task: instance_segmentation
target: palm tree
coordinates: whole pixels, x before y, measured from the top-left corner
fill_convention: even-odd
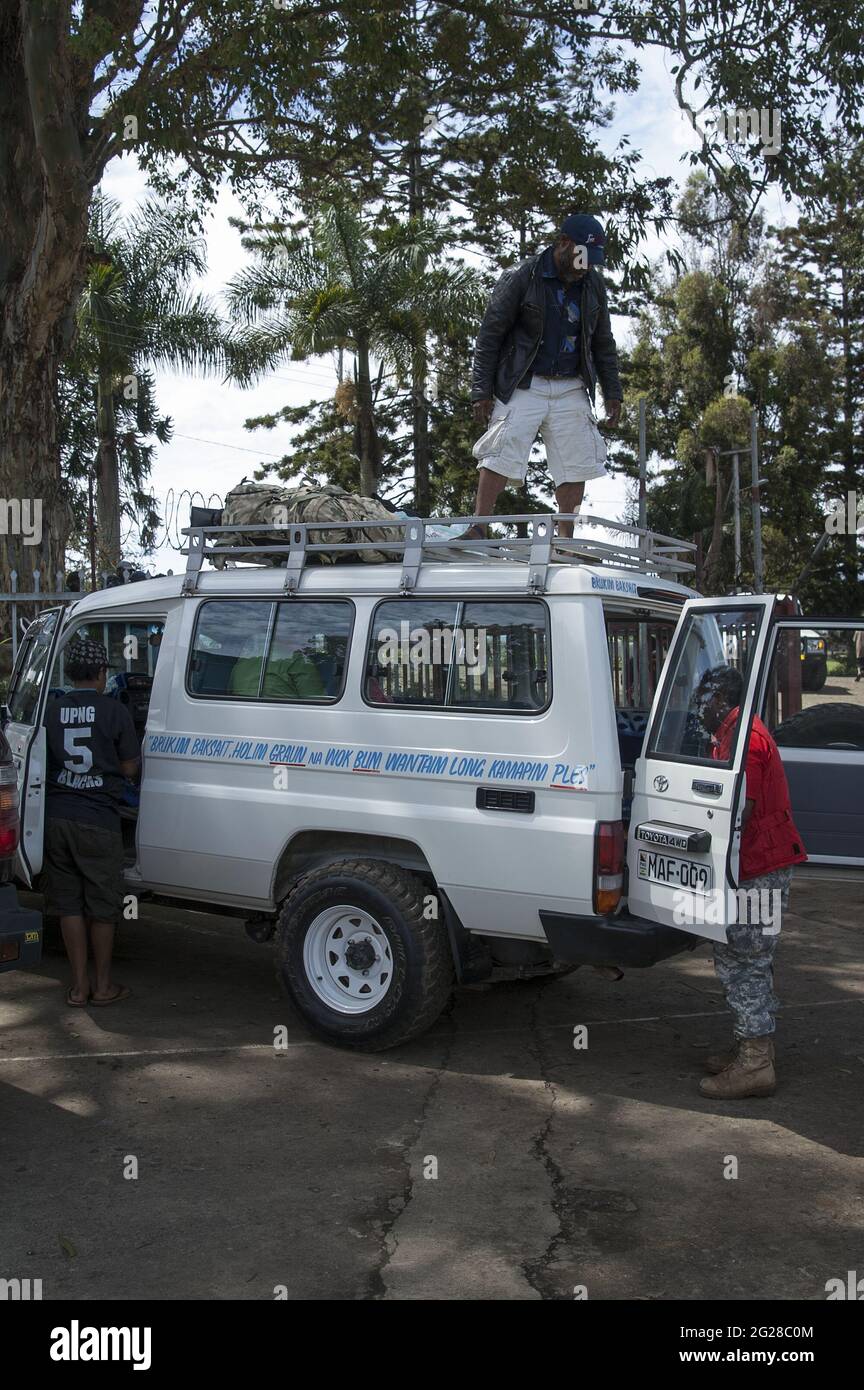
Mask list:
[[[219,316],[206,297],[187,288],[188,280],[206,271],[203,243],[190,235],[181,217],[151,199],[123,223],[116,203],[99,194],[91,210],[89,274],[77,310],[77,340],[69,370],[90,375],[94,383],[96,513],[100,567],[115,568],[121,557],[121,515],[124,510],[138,516],[145,499],[142,488],[152,451],[143,442],[152,433],[163,443],[171,436],[171,421],[157,415],[152,366],[203,372],[226,369],[225,334]]]
[[[376,420],[373,361],[377,364],[378,380],[387,370],[399,385],[410,385],[426,367],[430,336],[471,331],[481,310],[482,290],[478,274],[467,267],[443,259],[444,235],[436,225],[415,218],[377,230],[350,204],[339,201],[322,207],[305,231],[295,234],[281,227],[266,227],[246,235],[243,243],[255,259],[230,282],[227,293],[231,313],[240,325],[233,338],[234,374],[244,382],[274,364],[286,353],[295,361],[336,351],[354,353],[356,428],[360,494],[374,496],[381,467],[381,445]],[[415,475],[415,502],[428,498],[428,460],[426,478]]]

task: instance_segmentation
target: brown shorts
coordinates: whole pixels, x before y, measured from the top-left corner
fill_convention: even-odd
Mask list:
[[[44,877],[45,912],[51,915],[80,916],[107,922],[116,921],[123,908],[123,843],[120,829],[96,826],[63,819],[45,818]]]

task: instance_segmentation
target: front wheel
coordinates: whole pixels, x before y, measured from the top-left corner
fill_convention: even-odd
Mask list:
[[[380,861],[346,860],[323,866],[304,877],[286,900],[277,927],[277,974],[308,1027],[323,1039],[344,1047],[374,1051],[391,1047],[426,1030],[442,1012],[452,992],[454,974],[448,935],[434,895],[424,895],[424,886],[414,874]]]

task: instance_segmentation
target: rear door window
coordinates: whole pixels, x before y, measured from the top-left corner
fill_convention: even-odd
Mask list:
[[[654,717],[648,756],[729,767],[733,765],[741,721],[740,698],[747,687],[762,620],[762,608],[721,606],[693,611],[680,632],[666,672],[660,706]]]

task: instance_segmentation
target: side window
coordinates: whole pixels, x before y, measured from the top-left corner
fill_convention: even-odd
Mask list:
[[[373,704],[397,704],[405,706],[442,706],[446,702],[450,651],[448,646],[457,623],[459,606],[454,600],[393,600],[380,604],[373,615],[367,658],[364,686],[365,699]]]
[[[544,604],[536,601],[468,602],[464,606],[461,618],[463,659],[455,663],[451,682],[452,704],[457,707],[495,708],[536,712],[547,708],[551,694],[547,611]]]
[[[763,718],[779,746],[846,751],[864,751],[864,626],[834,630],[829,627],[785,627],[778,630],[769,675]]]
[[[262,692],[263,699],[302,701],[339,699],[343,691],[353,620],[353,606],[346,602],[320,602],[298,600],[278,604],[275,623],[265,665]]]
[[[59,615],[56,609],[43,614],[30,625],[24,638],[10,687],[8,705],[11,721],[30,725],[35,721],[38,702],[47,667],[54,634]]]
[[[187,684],[190,693],[197,696],[255,700],[303,702],[337,700],[343,691],[354,609],[349,602],[300,600],[285,602],[215,600],[201,603],[194,633]]]
[[[202,603],[199,609],[191,652],[187,687],[191,694],[203,696],[220,696],[234,699],[257,698],[262,676],[264,655],[275,607],[272,603],[260,601],[214,601]]]
[[[743,607],[692,612],[684,624],[669,660],[671,664],[662,704],[655,719],[647,756],[668,757],[684,761],[711,762],[720,767],[732,766],[740,727],[740,701],[748,679],[764,610]]]
[[[546,708],[551,697],[548,614],[545,604],[535,600],[494,601],[414,600],[384,601],[374,613],[367,653],[364,694],[368,703],[455,709],[466,708],[534,713]]]
[[[128,675],[153,676],[164,627],[164,620],[93,619],[75,627],[66,635],[55,660],[50,683],[51,693],[61,693],[71,687],[65,668],[66,653],[71,642],[79,637],[89,638],[103,645],[108,653],[109,667],[105,693],[113,695],[126,688]]]

